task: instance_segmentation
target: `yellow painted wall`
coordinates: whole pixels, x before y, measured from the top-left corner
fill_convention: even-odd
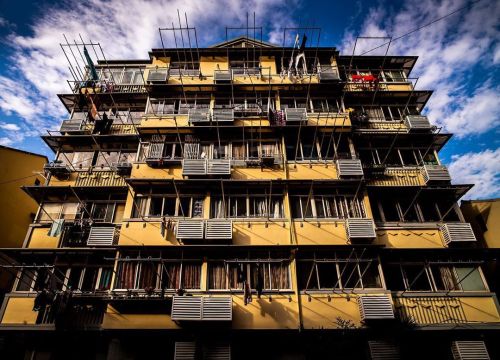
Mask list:
[[[8,302],[7,303],[5,311],[1,320],[1,325],[13,325],[17,324],[22,325],[32,325],[36,323],[38,312],[33,311],[34,299],[33,297],[22,297],[18,298],[14,297],[7,297],[4,301]]]
[[[49,185],[52,186],[70,186],[70,185],[74,186],[76,179],[77,181],[78,176],[78,172],[72,172],[69,176],[68,178],[63,178],[59,179],[55,177],[51,176],[50,178]]]
[[[27,245],[28,248],[57,248],[60,240],[60,236],[54,237],[48,236],[48,232],[51,227],[33,227],[28,230],[31,232]]]
[[[149,128],[154,128],[171,127],[176,128],[176,121],[178,127],[185,127],[189,126],[188,119],[188,115],[181,114],[183,115],[179,115],[151,116],[153,115],[144,116],[141,120],[140,126],[141,130],[146,130]]]
[[[171,320],[170,314],[159,314],[121,313],[109,304],[103,320],[102,327],[104,329],[175,329],[180,327]]]
[[[233,167],[231,177],[232,179],[245,180],[267,180],[271,179],[273,180],[284,179],[286,175],[284,170],[280,169],[271,169],[263,168],[265,169],[257,168]]]
[[[121,226],[119,241],[118,245],[122,246],[126,245],[133,246],[146,246],[177,245],[179,244],[176,239],[173,230],[167,231],[166,238],[162,238],[160,229],[162,224],[158,221],[154,222],[126,222]]]
[[[295,232],[298,245],[347,245],[347,237],[344,222],[340,220],[338,221],[323,220],[317,221],[303,221],[296,218],[293,222],[293,228]]]
[[[283,245],[290,244],[290,228],[288,220],[268,222],[266,227],[265,221],[254,221],[252,220],[247,222],[243,221],[233,221],[233,245]]]
[[[36,179],[38,179],[42,185],[45,181],[43,177],[33,173],[43,171],[43,166],[47,161],[46,157],[31,154],[0,146],[0,181],[2,184],[0,187],[0,227],[2,230],[2,236],[0,240],[0,247],[20,247],[23,243],[28,225],[32,222],[33,218],[37,211],[38,206],[36,202],[27,195],[20,187],[34,185]]]
[[[337,322],[339,318],[346,321],[350,321],[357,327],[361,327],[361,320],[357,300],[357,295],[348,296],[344,294],[339,294],[331,295],[331,299],[329,302],[327,294],[312,294],[310,302],[308,295],[303,294],[301,297],[301,305],[303,320],[303,325],[305,329],[334,329],[339,328]]]
[[[138,179],[170,179],[174,178],[179,180],[183,178],[182,175],[182,169],[181,165],[170,166],[163,168],[153,168],[148,165],[144,163],[134,164],[132,170],[130,177]]]
[[[295,180],[307,180],[334,179],[338,179],[338,177],[335,165],[332,161],[328,161],[326,165],[324,163],[320,164],[298,164],[288,163],[288,179]]]
[[[376,230],[377,237],[373,244],[382,245],[392,248],[443,248],[444,244],[441,237],[439,229],[435,228],[421,229],[398,229]]]

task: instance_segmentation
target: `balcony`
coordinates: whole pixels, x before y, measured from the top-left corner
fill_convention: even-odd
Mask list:
[[[375,225],[373,219],[365,218],[347,218],[346,221],[346,229],[347,239],[352,242],[356,240],[371,239],[376,239]]]
[[[358,159],[337,159],[336,162],[337,172],[339,177],[363,177],[364,173],[363,172],[362,162]]]
[[[171,319],[174,321],[232,321],[232,299],[230,296],[212,297],[186,296],[174,296],[172,302]]]
[[[364,169],[367,174],[367,178],[369,178],[368,185],[373,186],[420,186],[425,184],[420,168],[416,167],[413,168],[409,167],[402,168],[397,167],[383,168],[369,167]]]
[[[408,131],[431,130],[433,128],[432,127],[427,117],[428,116],[420,115],[406,115],[404,120],[405,124],[408,129]]]
[[[142,83],[138,84],[118,84],[108,80],[88,80],[83,82],[79,81],[72,81],[73,85],[73,92],[76,94],[93,94],[116,93],[145,93],[146,89]]]
[[[473,232],[471,225],[468,223],[446,223],[440,226],[440,227],[444,241],[446,245],[476,242],[476,238]]]
[[[132,168],[132,164],[128,162],[117,162],[111,164],[111,169],[118,175],[122,176],[126,175],[130,175]]]
[[[95,226],[82,225],[75,224],[66,225],[62,236],[61,247],[107,247],[117,245],[120,231],[116,226],[109,225]]]
[[[431,183],[438,182],[450,182],[451,178],[446,166],[440,165],[424,165],[422,171],[425,184]]]
[[[395,319],[395,316],[393,306],[391,300],[389,296],[362,296],[358,298],[358,305],[360,313],[361,319],[363,322],[367,322],[381,320],[391,320]]]

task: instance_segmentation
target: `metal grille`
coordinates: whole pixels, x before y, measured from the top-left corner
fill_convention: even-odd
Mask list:
[[[61,133],[90,133],[90,129],[83,125],[85,125],[85,124],[83,120],[64,120],[61,125],[60,130]]]
[[[400,354],[399,347],[393,343],[385,341],[368,341],[370,356],[370,360],[400,360]]]
[[[168,73],[168,69],[164,68],[166,69],[150,69],[148,75],[147,82],[150,83],[158,83],[165,82],[167,81]]]
[[[405,124],[409,130],[429,130],[431,129],[431,125],[427,117],[428,116],[418,115],[407,115],[405,118]]]
[[[112,171],[103,171],[97,170],[90,173],[84,172],[79,172],[75,184],[76,187],[126,187],[125,179],[116,173]]]
[[[193,360],[197,359],[210,360],[231,360],[231,349],[230,345],[226,344],[214,344],[201,346],[198,346],[198,355],[197,352],[197,342],[175,342],[175,349],[174,360]]]
[[[453,341],[452,344],[452,352],[454,360],[491,360],[487,350],[485,343],[482,341]]]
[[[207,160],[205,159],[184,159],[182,162],[182,174],[185,175],[206,175],[207,173]]]
[[[346,221],[346,228],[347,236],[349,240],[358,239],[362,239],[375,238],[376,236],[374,223],[373,219],[365,218],[348,218]]]
[[[209,122],[209,109],[207,108],[203,108],[201,109],[189,109],[188,112],[188,119],[189,123],[195,124],[196,123],[204,123]]]
[[[205,239],[232,239],[232,220],[207,220],[205,230]]]
[[[176,230],[176,237],[179,239],[203,239],[204,228],[204,224],[203,220],[178,220]]]
[[[232,72],[229,70],[216,70],[214,73],[214,79],[215,83],[227,83],[232,81]]]
[[[216,122],[233,122],[234,120],[234,109],[213,109],[213,121]]]
[[[423,170],[424,181],[427,183],[428,182],[440,181],[438,182],[444,181],[448,182],[451,181],[451,178],[448,171],[446,167],[441,165],[424,165]]]
[[[206,297],[184,296],[173,296],[171,318],[175,321],[232,321],[232,299],[230,296],[216,297]]]
[[[336,81],[340,80],[340,78],[338,70],[336,67],[329,65],[319,65],[318,68],[318,77],[320,81]]]
[[[231,161],[228,159],[209,159],[207,165],[207,174],[212,175],[230,175],[231,173]]]
[[[393,307],[389,296],[383,295],[378,296],[362,296],[358,298],[358,303],[359,309],[361,316],[361,321],[380,320],[384,320],[395,319]]]
[[[358,159],[340,159],[336,161],[336,162],[338,174],[339,177],[343,177],[345,176],[349,177],[354,176],[362,176],[364,175],[362,165],[360,160]]]
[[[447,223],[442,225],[441,224],[441,229],[445,243],[448,245],[451,243],[472,242],[476,242],[476,238],[471,227],[470,223]]]
[[[91,227],[87,243],[88,246],[111,246],[114,244],[115,232],[115,227]]]
[[[306,108],[285,108],[285,114],[286,122],[300,122],[307,121],[307,113]]]
[[[162,158],[163,154],[164,147],[164,143],[151,142],[149,146],[148,154],[147,155],[147,159],[158,159]]]

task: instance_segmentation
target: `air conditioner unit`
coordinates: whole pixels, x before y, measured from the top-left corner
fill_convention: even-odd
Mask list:
[[[451,181],[451,178],[446,166],[440,165],[424,165],[423,168],[423,175],[425,183],[432,182],[447,182]]]
[[[176,237],[179,239],[204,239],[204,220],[178,220],[176,228]]]
[[[298,123],[302,122],[307,121],[307,112],[306,108],[285,108],[285,118],[287,123],[289,122],[293,123],[296,122]]]
[[[210,121],[209,116],[209,109],[207,108],[202,108],[198,109],[189,109],[188,112],[188,119],[189,123],[194,124],[203,123],[207,123]]]
[[[207,163],[207,174],[210,175],[231,175],[231,161],[228,159],[209,159]]]
[[[339,159],[335,161],[339,178],[340,177],[356,177],[364,175],[362,164],[359,159]]]
[[[379,295],[375,296],[360,296],[358,299],[358,305],[362,321],[383,320],[388,320],[395,319],[395,316],[392,303],[390,298],[386,295]]]
[[[405,124],[409,131],[416,130],[428,130],[432,129],[432,127],[427,117],[428,116],[420,115],[406,115],[404,120]]]
[[[232,239],[232,220],[216,219],[211,219],[206,221],[205,228],[205,239],[209,239],[209,240],[213,239],[217,240],[218,239]]]
[[[209,360],[231,360],[231,348],[229,344],[210,344],[208,345],[198,344],[195,342],[176,342],[175,347],[174,360],[194,360],[198,359]]]
[[[232,72],[229,70],[216,70],[214,73],[214,82],[217,83],[230,83],[232,80]]]
[[[447,245],[456,243],[469,242],[475,242],[476,238],[472,229],[471,225],[468,223],[460,223],[446,223],[440,226],[443,235],[444,241]]]
[[[232,299],[230,296],[212,297],[186,296],[173,296],[171,318],[174,321],[232,321]]]
[[[206,175],[207,173],[207,160],[205,159],[184,159],[182,162],[182,176],[197,175]]]
[[[164,68],[160,69],[149,69],[147,80],[148,83],[166,83],[168,76],[168,69]]]
[[[85,121],[81,120],[64,120],[61,125],[59,132],[63,133],[78,134],[90,134],[91,130],[84,125],[86,125]]]
[[[453,341],[452,344],[452,352],[454,360],[491,360],[485,344],[483,341]]]
[[[391,342],[383,341],[368,341],[370,357],[371,360],[400,360],[400,352],[399,347],[395,344]]]
[[[213,122],[218,123],[233,122],[234,120],[234,109],[229,109],[215,108],[214,110],[213,108],[212,118]]]
[[[115,227],[98,227],[95,226],[91,227],[87,242],[87,246],[114,246],[115,231]]]
[[[348,218],[345,223],[346,227],[347,238],[352,241],[352,240],[363,239],[372,239],[376,238],[375,225],[373,219],[367,218]]]

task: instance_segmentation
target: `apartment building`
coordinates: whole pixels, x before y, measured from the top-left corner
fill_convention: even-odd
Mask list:
[[[79,45],[86,61],[86,78],[70,81],[72,91],[58,96],[69,113],[58,131],[41,137],[54,152],[54,160],[44,167],[48,179],[44,184],[22,187],[39,205],[38,214],[28,229],[22,250],[2,250],[3,266],[16,273],[17,280],[0,308],[0,330],[6,354],[34,359],[84,358],[97,359],[163,358],[170,359],[244,359],[257,357],[279,359],[349,358],[354,359],[488,359],[498,357],[499,304],[486,279],[496,260],[495,242],[479,243],[457,202],[473,185],[451,185],[451,177],[437,154],[452,136],[437,129],[422,112],[433,91],[416,89],[411,72],[418,58],[411,56],[344,56],[332,47],[280,47],[243,36],[206,48],[152,48],[148,60],[90,60],[91,45]]]

